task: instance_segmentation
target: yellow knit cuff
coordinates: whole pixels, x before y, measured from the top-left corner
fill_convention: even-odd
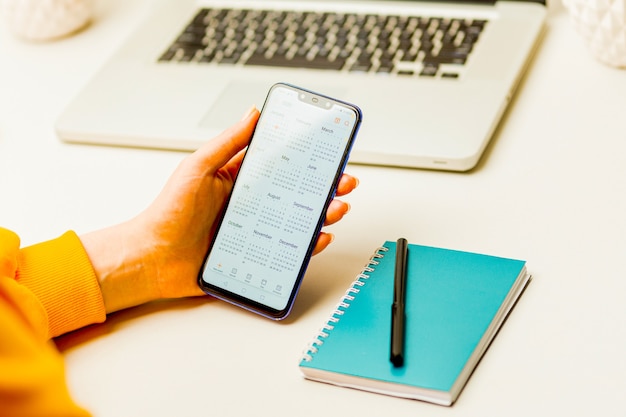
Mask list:
[[[87,255],[77,235],[70,231],[55,239],[24,248],[20,251],[18,267],[17,281],[31,290],[41,302],[48,315],[48,326],[49,338],[95,323],[102,322],[106,319],[106,312],[99,284]]]

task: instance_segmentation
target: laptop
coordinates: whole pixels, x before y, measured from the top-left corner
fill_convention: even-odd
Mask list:
[[[144,21],[61,114],[55,128],[62,141],[71,142],[193,151],[236,121],[253,103],[260,108],[271,85],[277,82],[286,82],[359,105],[364,113],[363,124],[350,157],[349,163],[468,172],[477,164],[513,94],[540,37],[547,9],[542,1],[507,0],[497,1],[423,1],[351,0],[275,1],[161,0],[155,3],[154,13]]]

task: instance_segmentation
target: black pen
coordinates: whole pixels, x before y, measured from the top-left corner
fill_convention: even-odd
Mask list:
[[[391,333],[391,339],[390,360],[395,367],[401,367],[404,363],[405,316],[406,271],[408,252],[407,240],[403,238],[397,239],[396,250],[396,258],[394,280],[394,294],[392,308]]]

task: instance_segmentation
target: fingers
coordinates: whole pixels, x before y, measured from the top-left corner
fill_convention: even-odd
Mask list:
[[[334,239],[334,235],[330,233],[322,232],[321,232],[319,236],[314,249],[312,255],[316,255],[323,251]]]
[[[359,182],[357,178],[350,175],[344,173],[340,179],[337,187],[336,196],[342,196],[347,194],[354,190],[358,186]]]
[[[331,225],[341,220],[350,210],[350,206],[348,203],[334,199],[331,202],[328,208],[324,225],[326,226]],[[358,186],[358,179],[347,174],[343,174],[338,185],[336,195],[340,196],[348,194]],[[320,232],[315,246],[312,255],[318,254],[328,247],[334,239],[334,235],[332,233]]]
[[[348,203],[338,200],[332,200],[328,208],[324,224],[326,226],[331,225],[338,222],[348,213],[350,209],[350,205]]]
[[[324,224],[325,226],[333,224],[341,220],[345,214],[349,212],[350,208],[350,204],[337,200],[333,200],[330,204],[327,213],[326,219]],[[320,232],[315,246],[312,255],[317,255],[329,246],[334,239],[334,235],[332,233]]]
[[[341,220],[345,214],[349,213],[350,207],[349,203],[334,199],[331,202],[328,208],[324,225],[331,225]],[[359,182],[357,178],[344,173],[340,179],[339,183],[338,183],[336,195],[341,196],[346,195],[354,190],[358,186]]]
[[[327,226],[339,222],[350,210],[350,206],[348,203],[333,199],[328,208],[324,225]],[[347,174],[343,174],[343,175],[338,186],[337,195],[345,195],[352,191],[358,184],[358,179]],[[334,235],[332,233],[320,232],[315,246],[312,255],[318,254],[328,247],[334,239]]]

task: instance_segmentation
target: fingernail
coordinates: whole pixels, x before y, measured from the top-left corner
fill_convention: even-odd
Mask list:
[[[252,105],[244,115],[241,120],[242,121],[246,119],[255,111],[256,111],[256,106],[254,105]]]

